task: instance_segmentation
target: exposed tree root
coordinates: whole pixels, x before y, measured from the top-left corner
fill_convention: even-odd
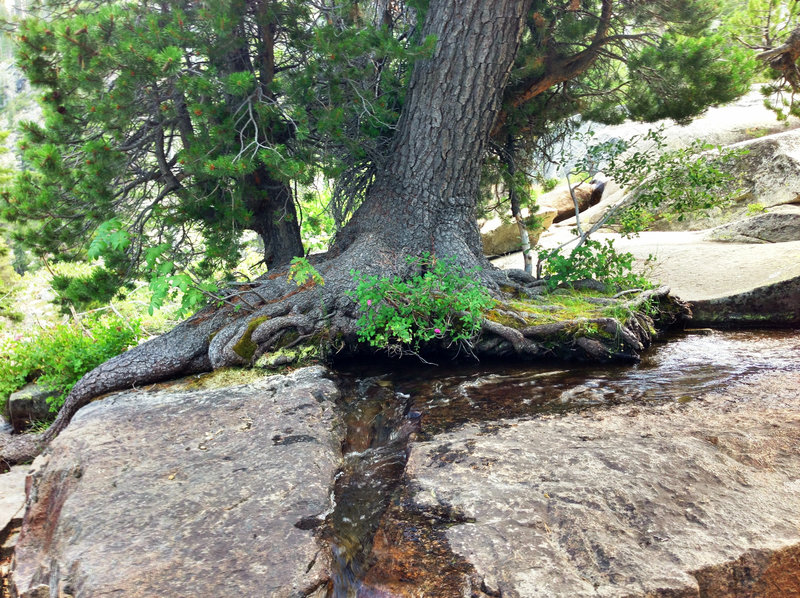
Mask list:
[[[332,260],[321,259],[315,264],[325,280],[325,285],[298,287],[287,281],[285,274],[273,275],[254,286],[241,289],[230,305],[206,308],[167,333],[109,360],[84,376],[73,388],[54,423],[43,435],[38,447],[28,439],[14,439],[2,449],[3,457],[11,463],[28,460],[64,429],[78,410],[96,397],[111,392],[228,366],[251,365],[262,355],[296,343],[301,338],[314,339],[317,344],[359,351],[356,334],[357,306],[344,292],[355,286],[348,269],[343,272],[340,257]],[[609,317],[530,326],[523,315],[504,310],[508,324],[484,319],[479,336],[473,344],[472,353],[477,357],[511,356],[527,360],[549,356],[589,360],[635,360],[650,341],[655,325],[650,317],[638,311],[645,302],[665,304],[658,311],[678,318],[687,309],[668,296],[668,288],[644,292],[628,303],[631,316],[624,324]],[[510,290],[523,297],[531,293],[532,278],[515,273],[510,277],[497,269],[483,273],[484,281],[497,297],[507,297]],[[358,263],[383,275],[404,274],[404,262],[374,251]],[[459,347],[440,345],[429,349],[438,352],[456,352]]]

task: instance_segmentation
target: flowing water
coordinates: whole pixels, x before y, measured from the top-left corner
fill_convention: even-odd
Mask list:
[[[350,598],[388,595],[373,589],[373,581],[385,586],[387,577],[400,577],[404,587],[424,588],[407,595],[438,596],[437,587],[448,588],[448,576],[465,572],[468,566],[450,553],[441,529],[459,521],[457,513],[414,513],[403,475],[409,449],[409,438],[422,440],[467,422],[479,422],[488,427],[501,420],[535,417],[540,414],[602,408],[620,404],[646,404],[690,401],[710,391],[720,390],[751,375],[771,371],[800,371],[800,332],[790,330],[715,332],[678,335],[651,348],[641,363],[633,366],[571,366],[543,363],[523,365],[483,364],[464,366],[425,367],[419,364],[395,364],[392,372],[379,374],[366,368],[341,372],[341,381],[348,390],[341,404],[348,433],[344,445],[344,464],[335,482],[335,507],[323,532],[332,547],[335,571],[328,597]]]

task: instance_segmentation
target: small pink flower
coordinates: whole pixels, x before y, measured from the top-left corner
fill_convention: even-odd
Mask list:
[[[367,300],[367,305],[370,306],[372,305],[372,300],[370,299]]]
[[[436,335],[441,334],[441,330],[439,328],[435,328],[434,331]]]

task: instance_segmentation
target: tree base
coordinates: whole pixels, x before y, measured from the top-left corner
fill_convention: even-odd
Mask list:
[[[287,271],[272,274],[250,286],[239,288],[223,306],[205,308],[167,333],[115,357],[84,376],[71,391],[54,423],[42,436],[40,444],[18,436],[2,449],[2,456],[9,465],[31,459],[66,426],[80,408],[101,394],[231,366],[251,366],[263,355],[305,344],[321,347],[323,354],[353,354],[369,349],[357,341],[359,306],[346,294],[356,286],[350,273],[353,269],[382,276],[407,276],[411,267],[399,256],[377,251],[317,257],[314,265],[324,280],[324,285],[309,283],[299,286],[287,280]],[[666,287],[641,293],[635,299],[614,304],[621,317],[590,317],[540,324],[523,299],[530,294],[534,281],[529,276],[487,268],[480,276],[498,303],[484,318],[479,334],[472,342],[449,343],[442,341],[424,347],[422,354],[466,355],[474,359],[499,357],[526,360],[556,358],[586,361],[638,361],[640,353],[650,345],[654,333],[690,315],[686,305],[669,295]]]

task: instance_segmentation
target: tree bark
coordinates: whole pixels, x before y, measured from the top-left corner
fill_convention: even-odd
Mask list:
[[[293,257],[304,255],[299,224],[292,191],[286,183],[271,179],[262,166],[249,176],[245,186],[245,204],[252,215],[246,227],[260,235],[264,245],[264,262],[268,269],[274,269],[289,263]]]
[[[428,251],[435,255],[457,256],[464,265],[485,265],[475,213],[484,150],[493,124],[500,108],[500,103],[520,40],[529,0],[472,0],[468,2],[435,1],[430,2],[422,34],[436,36],[437,43],[432,57],[416,63],[389,158],[380,170],[365,200],[338,238],[333,248],[335,253],[356,249],[385,252],[388,258]]]

